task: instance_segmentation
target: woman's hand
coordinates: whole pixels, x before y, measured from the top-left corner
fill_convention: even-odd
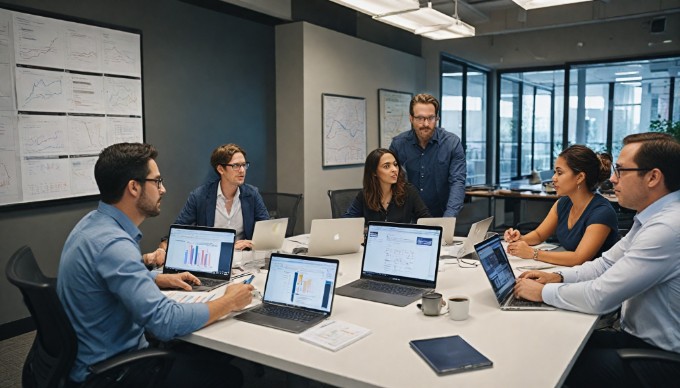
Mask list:
[[[253,249],[253,247],[252,240],[240,240],[236,241],[235,246],[234,245],[235,250],[246,250]]]
[[[526,242],[522,241],[516,241],[508,244],[507,251],[509,254],[523,259],[533,259],[533,249]]]
[[[520,240],[521,236],[521,235],[520,231],[512,228],[508,228],[504,233],[504,240],[509,243],[515,242]]]

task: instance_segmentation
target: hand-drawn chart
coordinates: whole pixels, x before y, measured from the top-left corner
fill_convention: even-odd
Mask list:
[[[349,97],[327,94],[323,94],[323,166],[333,166],[353,164],[362,164],[366,156],[366,103],[365,98]]]

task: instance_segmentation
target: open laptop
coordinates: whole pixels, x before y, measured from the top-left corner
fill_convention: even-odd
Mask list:
[[[252,240],[253,246],[255,250],[273,250],[280,249],[284,242],[286,230],[287,230],[288,218],[277,218],[279,219],[262,220],[255,223]]]
[[[369,222],[363,257],[362,268],[360,279],[338,288],[335,294],[399,306],[405,306],[420,298],[424,294],[435,289],[438,271],[438,259],[441,246],[442,227],[433,226],[377,222]]]
[[[522,299],[516,299],[513,294],[513,290],[516,280],[513,270],[501,242],[500,236],[496,235],[488,239],[475,245],[475,249],[478,255],[485,273],[491,285],[497,300],[502,310],[553,310],[556,308],[540,302],[535,302]]]
[[[455,217],[442,217],[440,218],[419,218],[416,224],[422,225],[441,226],[443,231],[442,236],[443,245],[452,245],[454,242],[454,238],[456,219]]]
[[[318,219],[312,220],[307,253],[310,255],[323,256],[347,254],[358,252],[363,241],[364,218],[340,218],[336,219]]]
[[[467,238],[465,238],[461,247],[454,254],[455,258],[464,258],[477,259],[474,247],[476,244],[484,240],[493,220],[493,216],[474,223],[471,226]],[[453,241],[459,241],[455,237]]]
[[[271,259],[263,296],[262,304],[254,307],[236,316],[235,319],[296,333],[301,332],[327,318],[331,313],[339,263],[339,260],[305,256],[301,256],[273,253]]]
[[[201,285],[192,285],[192,291],[210,291],[227,283],[230,279],[236,232],[232,229],[172,224],[170,228],[165,264],[163,270],[164,274],[188,271],[201,280]]]

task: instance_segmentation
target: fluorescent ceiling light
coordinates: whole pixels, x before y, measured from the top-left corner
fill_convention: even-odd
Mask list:
[[[512,0],[518,5],[526,10],[555,6],[563,5],[568,4],[589,1],[593,0]]]
[[[333,2],[372,16],[408,10],[415,10],[419,9],[419,0],[330,0]]]
[[[637,81],[641,81],[642,79],[642,77],[638,76],[636,77],[621,77],[615,78],[615,82],[619,82],[624,83],[622,82]]]
[[[630,75],[634,75],[639,74],[639,71],[624,71],[620,72],[616,72],[615,75],[617,76]]]

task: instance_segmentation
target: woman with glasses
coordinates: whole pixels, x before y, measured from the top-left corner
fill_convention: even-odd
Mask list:
[[[386,149],[376,149],[367,156],[365,163],[363,181],[363,188],[358,194],[345,214],[345,217],[365,217],[365,223],[372,221],[383,221],[403,223],[414,223],[419,218],[430,217],[430,213],[420,197],[415,187],[405,181],[405,177],[393,152]]]
[[[245,150],[235,144],[226,144],[218,147],[213,151],[210,160],[211,165],[220,178],[207,183],[197,188],[191,192],[186,203],[175,221],[176,224],[206,226],[236,229],[236,239],[235,250],[252,249],[252,238],[255,222],[270,219],[269,214],[263,200],[256,187],[245,183],[246,173],[249,167]]]
[[[598,186],[611,175],[612,157],[607,153],[597,154],[587,147],[580,145],[574,145],[561,152],[555,163],[555,172],[552,179],[557,195],[561,197],[552,207],[543,222],[533,231],[525,235],[512,228],[505,231],[504,238],[509,243],[507,249],[509,254],[526,259],[532,259],[564,266],[578,265],[598,257],[613,246],[619,239],[617,216],[614,209],[608,200],[596,192]],[[565,251],[556,252],[532,247],[543,242],[553,234],[557,235],[558,242],[564,247]]]

